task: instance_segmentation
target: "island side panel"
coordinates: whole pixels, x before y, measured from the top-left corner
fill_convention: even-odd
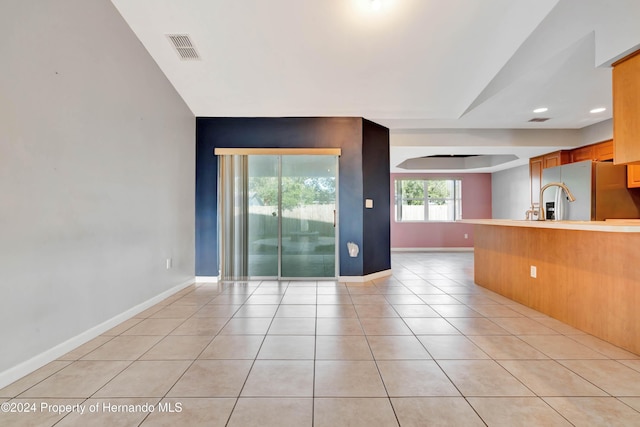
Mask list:
[[[475,280],[477,284],[557,319],[577,328],[640,355],[640,233],[621,233],[482,225],[475,225]],[[533,264],[537,268],[537,278],[530,278],[530,268]]]
[[[474,238],[474,277],[475,283],[520,303],[527,305],[529,300],[528,294],[530,285],[527,280],[529,268],[529,251],[534,242],[523,242],[519,240],[528,233],[515,233],[507,227],[484,225],[475,225]]]

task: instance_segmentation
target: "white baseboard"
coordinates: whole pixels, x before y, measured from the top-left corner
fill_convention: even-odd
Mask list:
[[[35,356],[30,359],[0,373],[0,389],[10,384],[36,370],[85,343],[93,339],[116,326],[126,320],[145,310],[194,283],[194,279],[190,279],[182,283],[171,288],[166,291],[115,316],[102,323],[87,330]]]
[[[217,276],[196,276],[195,281],[197,283],[217,283],[219,279]]]
[[[369,281],[380,278],[390,276],[393,270],[389,269],[363,276],[339,276],[338,279],[339,282],[355,282],[360,283]]]
[[[411,248],[391,248],[391,252],[473,252],[475,248],[471,247],[440,247],[442,248],[426,247],[422,248],[418,247],[413,247]]]

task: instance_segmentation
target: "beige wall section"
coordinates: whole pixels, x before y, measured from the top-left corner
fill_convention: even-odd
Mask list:
[[[613,124],[612,119],[608,119],[593,125],[585,127],[580,130],[580,146],[588,145],[612,139],[613,137]]]
[[[194,117],[109,0],[22,1],[3,0],[0,5],[0,25],[5,35],[0,40],[0,193],[2,204],[0,211],[0,332],[0,375],[38,355],[168,290],[194,279]],[[173,269],[166,269],[166,258],[172,258]]]
[[[530,185],[529,168],[527,164],[517,167],[493,173],[491,178],[492,188],[492,196],[491,200],[492,206],[492,218],[499,219],[524,219],[526,211],[530,208],[531,201],[530,196]]]

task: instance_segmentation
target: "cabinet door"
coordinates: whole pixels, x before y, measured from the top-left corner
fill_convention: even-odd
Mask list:
[[[569,151],[562,150],[556,152],[550,153],[543,156],[543,167],[544,169],[558,166],[569,163],[570,159]]]
[[[628,188],[640,188],[640,165],[628,165],[627,168],[627,183]]]
[[[594,153],[594,147],[590,145],[584,147],[578,148],[571,151],[571,163],[578,162],[588,160],[592,160],[595,158]]]
[[[603,161],[612,160],[614,153],[613,140],[610,140],[594,145],[594,159],[598,161]]]
[[[539,204],[539,194],[541,186],[541,182],[543,165],[543,157],[530,158],[530,178],[531,200],[532,205],[535,204]]]
[[[545,169],[548,168],[555,167],[560,165],[560,160],[559,156],[546,156],[544,157],[543,166]]]
[[[614,163],[619,164],[631,163],[640,161],[640,121],[638,117],[640,113],[640,56],[638,52],[614,64],[612,76],[613,86],[613,112],[614,156]]]

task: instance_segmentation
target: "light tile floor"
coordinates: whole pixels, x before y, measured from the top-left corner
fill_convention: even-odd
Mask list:
[[[473,284],[473,257],[471,253],[394,253],[392,257],[393,276],[367,283],[350,284],[318,281],[264,281],[193,285],[0,391],[0,401],[23,413],[1,412],[1,426],[333,426],[570,426],[640,426],[640,357],[607,343]],[[69,410],[84,407],[84,413]]]

